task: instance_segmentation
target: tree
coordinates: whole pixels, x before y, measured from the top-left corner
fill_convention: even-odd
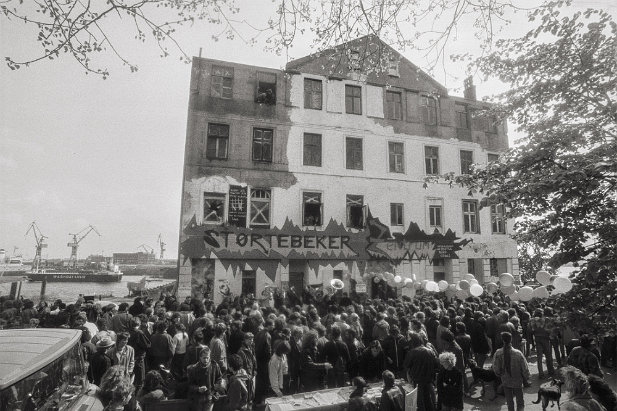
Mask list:
[[[571,321],[581,328],[596,331],[617,328],[617,142],[617,25],[608,13],[596,9],[562,17],[564,2],[559,1],[532,13],[529,18],[539,22],[537,27],[520,38],[497,41],[495,52],[474,61],[473,67],[486,76],[495,77],[510,85],[510,89],[495,98],[496,105],[491,115],[512,118],[524,135],[516,145],[484,168],[478,168],[469,176],[444,176],[451,184],[460,184],[484,195],[482,205],[504,204],[508,211],[508,217],[515,220],[515,230],[518,236],[550,254],[549,264],[556,268],[569,262],[581,268],[573,278],[574,288],[557,301],[557,305],[567,311]]]
[[[261,38],[265,39],[266,48],[279,53],[292,47],[299,37],[308,32],[312,34],[314,50],[320,51],[365,35],[375,35],[399,50],[414,47],[425,52],[432,67],[443,61],[445,46],[456,34],[460,25],[467,31],[472,27],[480,44],[489,47],[500,26],[507,23],[505,16],[508,11],[519,9],[509,0],[424,0],[420,2],[404,0],[284,0],[264,1],[264,14],[271,8],[272,17],[265,19],[263,27],[237,19],[240,9],[234,0],[107,0],[103,1],[61,0],[4,0],[0,6],[6,24],[26,24],[33,27],[33,38],[43,49],[39,55],[21,58],[6,56],[6,62],[12,70],[38,62],[56,59],[65,54],[77,61],[87,72],[107,77],[111,72],[92,61],[95,54],[111,53],[134,72],[139,67],[124,55],[119,45],[133,37],[144,42],[148,39],[154,40],[163,58],[177,52],[182,60],[191,61],[174,35],[179,28],[200,21],[223,26],[215,40],[222,36],[230,38],[239,37],[246,42],[255,43]],[[132,26],[132,35],[128,38],[119,37],[112,24],[120,22],[121,26]],[[243,27],[253,34],[247,36],[240,33]]]

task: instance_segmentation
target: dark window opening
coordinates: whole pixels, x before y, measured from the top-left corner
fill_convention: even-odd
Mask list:
[[[321,110],[322,108],[322,98],[323,94],[322,89],[322,82],[323,81],[319,80],[304,78],[304,106],[305,108]]]
[[[431,97],[425,96],[420,96],[420,105],[423,122],[428,125],[437,125],[437,103],[436,99]]]
[[[394,226],[402,226],[403,224],[403,204],[399,203],[391,203],[390,207],[391,209],[391,225]]]
[[[395,142],[388,142],[389,156],[389,171],[397,173],[404,173],[404,147],[403,143]]]
[[[471,151],[464,150],[460,150],[460,158],[461,174],[470,174],[472,170],[473,158],[473,152]]]
[[[224,222],[225,210],[225,194],[215,193],[210,193],[206,192],[204,195],[204,212],[203,219],[204,223],[215,224],[221,224]]]
[[[345,99],[346,113],[355,114],[362,114],[361,87],[355,86],[345,85]]]
[[[425,146],[425,166],[427,175],[435,175],[439,174],[439,147],[433,147]]]
[[[398,120],[402,119],[402,97],[400,92],[386,91],[387,115],[389,119],[394,119]]]
[[[362,139],[356,138],[346,137],[346,168],[348,169],[363,170],[363,158]]]
[[[255,295],[256,291],[256,274],[254,270],[243,270],[242,275],[242,287],[241,291],[242,295],[246,295],[250,294]]]
[[[216,66],[212,66],[211,81],[211,95],[214,97],[218,97],[227,99],[231,99],[233,96],[233,85],[234,69],[229,67],[218,66],[214,65]]]
[[[347,195],[346,199],[347,217],[347,227],[353,228],[360,229],[364,227],[364,211],[363,196],[359,195]]]
[[[229,129],[229,125],[208,123],[208,131],[206,149],[206,157],[210,159],[226,159],[228,154]]]
[[[261,104],[265,104],[272,105],[276,103],[276,74],[272,73],[258,72],[258,81],[256,102]]]
[[[309,133],[304,133],[303,165],[308,166],[314,166],[321,167],[322,163],[321,146],[321,135]]]
[[[272,162],[273,129],[267,129],[255,128],[253,131],[253,147],[252,151],[253,161]]]
[[[303,195],[303,226],[322,226],[322,206],[321,193],[304,192]]]

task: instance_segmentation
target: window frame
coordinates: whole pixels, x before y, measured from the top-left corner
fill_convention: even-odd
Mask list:
[[[234,68],[225,66],[216,65],[212,65],[210,74],[211,78],[210,83],[210,95],[216,98],[233,99],[233,90]],[[220,94],[217,90],[215,93],[215,89],[219,87],[220,85]],[[215,70],[220,70],[221,74],[217,74]],[[218,82],[215,84],[215,79],[222,79]],[[231,71],[231,76],[225,74],[229,73],[226,71]],[[229,80],[229,85],[225,84],[226,80]],[[228,95],[224,92],[228,89]]]
[[[365,227],[364,204],[364,196],[360,195],[346,194],[346,227],[350,228],[361,229]],[[361,223],[359,226],[352,224],[351,217],[351,211],[352,207],[356,208],[360,207],[362,212]]]
[[[388,169],[390,173],[405,174],[405,147],[404,142],[396,141],[388,141]],[[401,147],[401,151],[402,152],[398,153],[390,149],[395,147]],[[400,158],[400,170],[397,169],[397,158]]]
[[[390,226],[404,226],[404,203],[390,203]]]
[[[423,124],[431,126],[436,126],[438,123],[438,100],[434,97],[427,95],[420,95],[420,108]]]
[[[498,162],[499,160],[500,155],[495,153],[487,153],[487,163]],[[492,161],[491,158],[493,155],[494,157],[494,159]]]
[[[257,288],[256,286],[257,280],[256,270],[242,270],[241,283],[241,295],[247,295],[245,292],[245,284],[251,283],[250,289],[252,289],[252,293],[248,291],[248,294],[252,294],[255,296]]]
[[[506,225],[505,206],[502,204],[494,204],[490,206],[491,220],[491,234],[506,234]]]
[[[303,135],[303,166],[318,167],[322,167],[323,161],[323,147],[322,143],[323,139],[321,134],[313,133],[309,133],[305,132]],[[314,137],[318,137],[319,144],[318,149],[319,156],[318,161],[319,164],[310,164],[310,160],[315,156],[308,157],[307,154],[308,152],[307,147],[318,147],[314,144],[307,144],[307,136]]]
[[[272,163],[273,155],[273,147],[274,133],[274,129],[270,128],[258,127],[253,127],[252,145],[251,147],[252,161],[256,162],[267,163]],[[270,132],[269,151],[269,158],[264,158],[263,152],[263,148],[268,146],[264,136],[266,132]],[[256,142],[261,148],[261,158],[256,158]],[[256,135],[257,131],[262,133],[261,141],[258,141]]]
[[[469,174],[471,174],[472,170],[472,166],[474,163],[474,154],[473,150],[459,150],[460,170],[462,175]],[[470,155],[470,159],[464,159],[463,157],[463,153],[469,153]],[[468,160],[469,164],[465,164]]]
[[[346,169],[353,170],[363,170],[363,139],[358,137],[353,137],[347,136],[345,139],[345,165]],[[355,144],[359,144],[359,148],[357,147],[350,147],[350,142],[353,142]],[[358,161],[356,158],[358,154],[359,150],[359,166],[354,166]],[[350,163],[350,154],[352,158],[352,165]]]
[[[251,188],[249,192],[249,198],[250,202],[249,209],[249,227],[254,228],[271,228],[272,210],[272,190],[269,188]],[[264,214],[264,208],[259,208],[256,204],[267,204],[267,223],[258,223],[254,222],[255,218],[256,218],[260,215],[266,217]],[[254,194],[258,192],[262,192],[267,193],[266,197],[256,197]],[[254,215],[254,211],[258,213]]]
[[[212,192],[203,192],[202,199],[203,199],[202,214],[202,223],[212,225],[225,225],[226,221],[228,202],[228,197],[226,193]],[[210,213],[206,214],[206,200],[218,200],[222,202],[223,207],[222,214],[219,220],[215,221],[207,218],[212,214]],[[208,209],[211,210],[211,208]],[[218,215],[218,213],[215,214]]]
[[[277,101],[277,95],[278,77],[276,73],[269,72],[265,71],[257,71],[256,94],[255,101],[260,104],[275,105]],[[274,76],[274,83],[267,81],[261,79],[261,76]],[[268,97],[267,95],[268,85],[273,85],[272,96]],[[265,98],[260,96],[266,93]]]
[[[228,159],[230,138],[230,125],[222,123],[208,123],[207,126],[206,151],[206,158],[210,159],[223,160]],[[221,127],[225,127],[227,130],[227,135],[225,136],[213,133],[211,128],[212,126]],[[225,151],[223,155],[219,154],[220,149],[220,140],[226,140]],[[210,155],[211,150],[209,150],[210,145],[212,140],[214,140],[216,145],[214,150],[215,154],[214,156]]]
[[[319,110],[323,110],[323,81],[319,79],[308,78],[304,78],[304,108],[307,109]],[[313,104],[314,101],[312,97],[315,95],[319,95],[319,104],[317,108]],[[315,84],[319,83],[319,90],[315,90]],[[308,84],[312,85],[307,88]]]
[[[459,103],[455,103],[455,117],[456,129],[471,130],[470,117],[470,111],[467,105]],[[463,118],[466,124],[462,124],[462,120]],[[463,110],[459,109],[462,108]]]
[[[478,200],[467,199],[463,199],[462,202],[463,224],[463,232],[469,234],[480,234],[480,230],[479,207]],[[475,210],[465,209],[467,204],[471,205],[473,203]],[[472,224],[472,219],[475,224],[475,230],[473,229]]]
[[[347,114],[362,115],[362,87],[357,85],[349,84],[345,84],[345,110]],[[358,95],[353,94],[357,91]],[[347,104],[351,101],[351,105]]]
[[[324,213],[323,192],[319,191],[310,191],[302,191],[302,226],[307,227],[322,227],[324,218]],[[307,224],[306,207],[307,204],[319,204],[319,219],[318,224]],[[316,203],[311,203],[306,201],[308,196],[318,196],[320,202]]]
[[[403,120],[403,113],[402,94],[400,91],[390,90],[386,90],[386,114],[388,119],[399,120]],[[391,98],[393,96],[398,96],[398,101],[396,101]]]
[[[440,170],[439,157],[439,146],[424,145],[424,151],[425,175],[439,175]],[[428,154],[430,150],[431,151],[433,150],[436,152]]]

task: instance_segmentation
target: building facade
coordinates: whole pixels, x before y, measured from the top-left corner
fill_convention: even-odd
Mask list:
[[[299,290],[307,286],[328,286],[334,277],[343,280],[345,287],[374,292],[373,281],[367,281],[366,274],[388,271],[405,278],[456,281],[470,272],[482,283],[506,271],[518,276],[517,249],[501,206],[480,207],[480,196],[442,182],[426,184],[425,178],[450,173],[460,174],[497,159],[508,146],[506,124],[492,121],[485,104],[476,101],[472,84],[466,84],[465,98],[450,96],[445,88],[374,37],[366,37],[347,44],[345,53],[335,49],[290,62],[284,71],[200,58],[193,61],[186,139],[179,255],[179,294],[205,295],[217,301],[227,292],[258,294],[268,287]],[[385,48],[389,52],[386,65],[378,70],[366,70],[369,52]]]

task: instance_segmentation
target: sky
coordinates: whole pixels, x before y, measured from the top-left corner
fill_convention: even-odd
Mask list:
[[[126,21],[111,21],[110,30],[121,52],[140,68],[134,73],[108,54],[99,60],[111,70],[111,76],[105,80],[98,76],[84,74],[84,69],[68,56],[39,62],[18,70],[11,70],[5,65],[0,66],[0,247],[12,254],[14,247],[27,258],[33,258],[35,241],[31,233],[25,236],[30,223],[35,221],[47,239],[48,246],[43,257],[69,259],[69,233],[77,233],[92,224],[101,235],[91,232],[80,244],[78,256],[82,259],[91,254],[138,251],[143,244],[158,250],[157,240],[159,233],[166,244],[166,258],[177,257],[184,150],[189,93],[190,65],[180,61],[176,52],[163,59],[152,38],[143,43],[136,41]],[[177,38],[189,55],[211,58],[274,68],[283,68],[288,60],[312,53],[309,34],[300,37],[289,52],[278,55],[264,51],[263,37],[253,46],[239,39],[214,41],[211,36],[221,32],[221,26],[201,22],[179,30]],[[26,59],[38,55],[39,49],[33,29],[20,22],[11,22],[0,16],[0,55]],[[261,25],[274,13],[272,0],[237,0],[240,11],[237,20],[247,19],[254,25]],[[445,69],[447,76],[439,69],[434,77],[457,95],[462,95],[461,86],[466,73],[461,64],[447,63]],[[449,46],[448,53],[480,52],[472,31],[459,30],[455,40]],[[525,12],[509,16],[512,23],[499,34],[503,37],[522,35],[527,26]],[[591,7],[602,8],[617,16],[617,7],[612,0],[575,0],[571,10]],[[482,82],[476,78],[478,96],[482,97],[503,89],[503,85]],[[420,52],[405,49],[404,56],[423,68],[428,64]],[[240,32],[250,34],[250,28],[240,25]]]

